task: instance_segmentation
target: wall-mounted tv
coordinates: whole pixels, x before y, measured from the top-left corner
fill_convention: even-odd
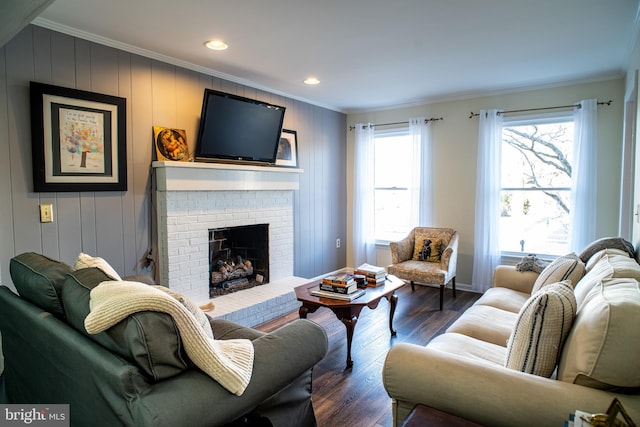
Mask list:
[[[205,89],[195,154],[195,161],[233,162],[238,163],[275,164],[278,145],[281,134],[285,111],[283,107],[260,101],[209,89]]]

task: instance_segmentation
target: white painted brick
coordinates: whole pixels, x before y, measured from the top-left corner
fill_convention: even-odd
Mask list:
[[[164,251],[164,258],[159,260],[161,283],[166,283],[169,287],[182,290],[198,300],[208,297],[208,277],[209,273],[208,234],[209,229],[229,226],[250,225],[268,223],[270,236],[270,281],[292,276],[293,270],[293,191],[269,190],[265,191],[206,191],[160,192],[157,199],[158,207],[159,238],[168,240],[159,244],[159,250]],[[256,308],[247,311],[255,313],[249,321],[262,323],[268,314],[255,316]],[[268,306],[268,312],[280,311],[272,301]]]

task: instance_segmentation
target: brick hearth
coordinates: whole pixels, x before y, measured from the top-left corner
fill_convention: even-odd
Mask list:
[[[213,310],[206,313],[214,318],[230,320],[245,326],[255,326],[267,322],[296,310],[300,307],[300,303],[296,300],[293,289],[297,286],[307,283],[309,279],[291,277],[286,279],[271,282],[267,285],[258,286],[211,299],[215,306]]]

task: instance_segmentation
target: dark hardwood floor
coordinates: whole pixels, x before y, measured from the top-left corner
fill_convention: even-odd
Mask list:
[[[346,356],[346,331],[344,326],[329,309],[323,308],[308,315],[308,319],[320,324],[328,334],[329,348],[326,356],[314,367],[312,396],[319,427],[351,426],[356,427],[392,427],[391,401],[382,384],[382,369],[386,354],[395,343],[406,342],[424,345],[441,333],[465,310],[479,298],[480,294],[457,291],[457,298],[453,299],[451,289],[446,289],[443,311],[439,311],[439,288],[417,286],[414,293],[407,284],[397,292],[399,298],[394,320],[397,336],[391,338],[388,325],[389,304],[384,298],[375,310],[363,309],[356,325],[352,346],[353,369],[345,370]],[[255,328],[264,331],[271,331],[297,318],[299,313],[294,312]]]

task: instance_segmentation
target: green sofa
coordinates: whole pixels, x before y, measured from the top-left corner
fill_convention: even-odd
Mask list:
[[[26,253],[14,257],[9,264],[12,280],[20,296],[5,286],[0,286],[0,328],[4,358],[4,370],[1,377],[2,403],[69,404],[71,426],[200,426],[251,425],[251,420],[267,418],[274,426],[315,426],[316,422],[311,399],[312,368],[326,354],[328,343],[324,330],[313,322],[298,319],[271,333],[264,333],[223,320],[210,320],[215,339],[243,338],[252,340],[255,353],[253,372],[249,385],[241,396],[234,395],[193,365],[187,356],[172,318],[165,313],[143,312],[133,314],[105,332],[90,336],[83,327],[84,319],[89,312],[89,291],[100,283],[111,278],[96,267],[73,271],[68,265],[34,253]]]

